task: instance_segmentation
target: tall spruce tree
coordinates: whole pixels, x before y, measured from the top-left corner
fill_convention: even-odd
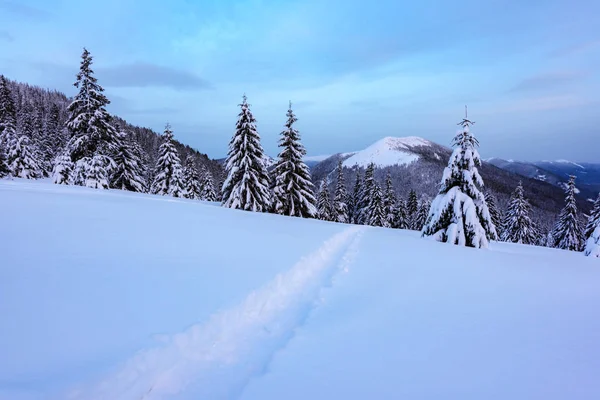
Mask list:
[[[348,204],[349,222],[354,224],[358,224],[359,214],[359,208],[361,199],[361,195],[363,190],[363,184],[361,175],[360,170],[357,170],[356,173],[355,181],[352,193],[348,197],[349,199]]]
[[[503,224],[502,222],[503,230],[500,240],[508,242],[533,245],[537,243],[539,238],[539,233],[534,223],[529,216],[531,210],[531,206],[525,197],[522,182],[520,182],[513,193],[505,217]]]
[[[321,183],[319,189],[317,201],[317,205],[318,219],[328,221],[334,221],[334,211],[330,200],[329,187],[325,178]]]
[[[211,202],[218,201],[218,196],[214,184],[213,180],[213,176],[210,171],[203,166],[201,174],[201,182],[202,192],[201,199],[205,201],[209,201]]]
[[[385,187],[383,198],[384,213],[387,224],[386,226],[391,227],[395,227],[395,223],[397,216],[396,209],[397,201],[392,182],[391,173],[388,171],[386,176]]]
[[[370,199],[369,210],[369,216],[368,225],[380,227],[389,227],[384,207],[383,196],[380,185],[375,181],[372,191],[372,195]]]
[[[426,199],[423,199],[420,203],[415,217],[413,221],[413,229],[421,231],[426,223],[429,212],[429,210],[432,202]]]
[[[268,212],[271,204],[271,195],[269,189],[269,176],[264,163],[265,156],[256,127],[256,121],[248,105],[246,96],[244,94],[235,133],[229,144],[229,149],[226,164],[227,177],[222,187],[222,203],[223,207],[259,212]]]
[[[481,164],[480,157],[476,148],[479,144],[477,140],[470,132],[471,121],[465,117],[459,124],[462,128],[455,137],[453,141],[455,148],[445,169],[442,178],[439,193],[432,204],[427,222],[422,232],[422,236],[432,238],[437,241],[477,248],[483,248],[488,247],[490,241],[498,238],[484,197],[479,188],[483,186],[483,181],[477,169]]]
[[[418,209],[418,197],[416,192],[413,188],[409,192],[408,198],[406,203],[406,207],[407,215],[409,222],[409,228],[416,231],[416,224],[415,220]]]
[[[183,185],[183,180],[181,163],[173,138],[173,133],[169,124],[167,124],[164,131],[163,142],[159,148],[157,163],[155,169],[156,175],[152,184],[151,191],[153,194],[166,195],[176,197],[182,197],[184,192]]]
[[[109,175],[110,171],[106,170],[112,163],[106,158],[111,158],[118,141],[118,135],[111,123],[111,118],[105,108],[110,102],[103,93],[104,89],[99,85],[92,69],[92,57],[88,50],[84,48],[79,72],[74,85],[79,91],[68,108],[69,116],[66,124],[71,136],[67,148],[72,161],[76,164],[74,183],[90,185],[97,187],[105,187],[104,182],[90,183],[91,178],[83,175],[88,171],[98,177]],[[97,171],[103,167],[105,171]]]
[[[293,126],[297,119],[293,112],[290,101],[285,128],[281,133],[279,145],[282,149],[274,168],[274,210],[277,214],[308,218],[314,218],[317,212],[313,186],[309,170],[303,160],[306,151],[300,140],[299,132]]]
[[[348,223],[348,216],[347,195],[344,178],[342,161],[339,159],[337,169],[337,179],[333,203],[334,221],[342,223]]]
[[[140,155],[141,149],[138,144],[133,141],[130,134],[116,126],[115,128],[118,133],[116,140],[114,155],[113,159],[115,164],[115,167],[112,173],[110,185],[113,188],[135,192],[146,192],[146,183],[144,178],[145,172],[144,166]]]
[[[584,244],[584,239],[582,230],[579,224],[575,194],[575,176],[570,176],[566,191],[565,206],[560,213],[559,218],[552,232],[552,236],[554,239],[554,247],[561,249],[576,251],[582,251]]]
[[[374,163],[370,163],[367,167],[365,173],[361,195],[358,210],[358,224],[365,225],[369,223],[370,217],[370,211],[369,207],[371,200],[373,196],[373,190],[375,185],[375,181],[374,174],[375,167]]]
[[[202,182],[195,164],[194,159],[192,155],[188,155],[186,158],[183,173],[184,197],[191,199],[198,200],[202,199]]]
[[[499,237],[501,237],[502,227],[502,216],[498,207],[496,199],[494,195],[490,191],[486,191],[484,195],[485,200],[488,208],[492,223],[494,224],[497,233]]]

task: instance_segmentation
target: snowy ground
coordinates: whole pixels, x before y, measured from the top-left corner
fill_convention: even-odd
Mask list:
[[[345,225],[227,210],[213,204],[113,191],[102,191],[37,182],[2,180],[0,188],[0,400],[40,399],[115,400],[195,399],[288,400],[299,399],[600,399],[600,350],[597,339],[600,335],[600,263],[580,254],[534,247],[494,243],[491,250],[466,249],[423,240],[414,232]]]

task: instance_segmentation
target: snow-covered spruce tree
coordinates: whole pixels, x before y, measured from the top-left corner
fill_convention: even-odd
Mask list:
[[[560,213],[559,218],[552,232],[552,236],[554,239],[554,247],[561,249],[576,251],[582,251],[584,244],[584,236],[578,220],[575,193],[575,176],[570,176],[566,191],[565,206]]]
[[[406,203],[402,197],[399,197],[397,200],[395,210],[395,215],[393,227],[397,229],[409,229],[409,221],[406,210]]]
[[[485,200],[488,207],[489,212],[492,222],[496,228],[497,233],[499,237],[501,237],[502,227],[502,216],[500,211],[498,208],[497,202],[495,197],[490,191],[486,191],[484,195]]]
[[[333,203],[334,221],[342,223],[348,223],[348,216],[347,195],[344,179],[342,162],[343,161],[339,160],[337,168],[337,179]]]
[[[281,133],[279,145],[282,149],[273,170],[274,176],[274,210],[276,214],[308,218],[314,218],[317,212],[313,186],[309,170],[303,160],[306,151],[300,140],[299,132],[293,126],[297,119],[293,112],[290,101],[285,128]]]
[[[99,85],[92,69],[92,55],[84,48],[81,58],[80,70],[78,74],[74,86],[80,90],[68,107],[69,117],[66,125],[71,135],[70,139],[67,145],[67,149],[72,161],[77,165],[82,166],[74,171],[77,175],[73,180],[73,184],[86,185],[91,181],[84,174],[89,171],[97,176],[108,175],[110,171],[97,172],[97,168],[105,168],[113,163],[107,162],[106,157],[110,157],[114,151],[118,140],[118,133],[110,123],[111,118],[105,108],[110,102],[103,93],[104,89]],[[102,182],[98,182],[92,186],[105,187]],[[81,163],[91,163],[86,166]]]
[[[367,167],[365,174],[360,200],[357,212],[358,212],[358,224],[365,225],[369,223],[370,219],[370,211],[369,206],[373,195],[373,191],[375,184],[374,173],[375,167],[374,163],[370,163]]]
[[[329,188],[325,178],[320,184],[318,196],[317,201],[317,215],[318,219],[328,221],[334,221],[334,211],[330,199]]]
[[[385,218],[387,223],[386,227],[394,227],[397,216],[396,209],[396,204],[397,202],[392,181],[391,174],[389,170],[386,176],[385,187],[385,191],[383,197],[383,202]]]
[[[375,181],[373,188],[369,206],[369,218],[368,225],[380,227],[389,227],[384,207],[383,196],[380,185]]]
[[[202,183],[192,155],[188,155],[185,160],[183,175],[184,193],[184,197],[191,199],[198,200],[202,199]]]
[[[536,227],[529,215],[531,207],[524,195],[523,185],[520,181],[518,185],[513,193],[502,225],[503,229],[500,239],[507,242],[526,244],[532,245],[536,244],[539,238],[539,234]]]
[[[424,199],[420,203],[417,212],[413,221],[413,229],[421,231],[426,223],[430,208],[431,201]]]
[[[223,207],[259,212],[268,212],[271,204],[271,194],[269,190],[269,175],[264,164],[264,153],[256,127],[256,120],[251,112],[245,95],[244,95],[235,132],[229,144],[229,149],[225,167],[227,175],[222,188],[222,203]]]
[[[155,177],[151,189],[152,194],[166,195],[176,197],[183,197],[183,181],[181,163],[173,138],[173,133],[169,124],[167,124],[164,131],[163,142],[159,148],[157,162],[155,168]]]
[[[81,173],[76,174],[84,179],[83,186],[96,189],[109,189],[109,177],[107,171],[111,170],[115,167],[114,162],[110,157],[101,154],[97,154],[89,159],[86,157],[83,158],[76,163],[76,169],[81,169]]]
[[[4,177],[10,173],[7,157],[9,144],[10,144],[16,134],[16,114],[15,105],[6,78],[2,75],[0,75],[0,177]]]
[[[128,133],[117,126],[115,129],[118,133],[115,146],[113,159],[115,166],[111,176],[110,186],[113,188],[135,192],[146,192],[146,185],[144,177],[145,172],[143,163],[139,155],[140,149],[136,150],[134,147],[139,145],[133,141]]]
[[[215,188],[213,180],[213,176],[210,171],[203,166],[201,176],[201,186],[202,190],[201,199],[205,201],[209,201],[211,202],[218,201],[218,197]]]
[[[416,215],[418,211],[418,197],[416,192],[413,188],[409,192],[408,198],[406,204],[406,208],[407,216],[409,220],[409,228],[416,231],[416,225],[415,221]]]
[[[53,183],[58,184],[70,185],[70,180],[73,174],[74,165],[71,159],[69,154],[62,154],[55,158],[52,174],[52,179]]]
[[[594,230],[590,236],[587,240],[584,254],[587,256],[596,257],[600,257],[600,224]]]
[[[7,162],[11,176],[28,179],[35,179],[40,177],[40,169],[37,161],[35,158],[28,136],[24,135],[12,135],[12,138],[9,144]]]
[[[465,118],[459,124],[462,128],[453,140],[454,150],[444,171],[439,192],[432,203],[427,222],[422,231],[422,236],[432,238],[437,241],[477,248],[484,248],[489,246],[489,240],[497,240],[497,234],[493,224],[483,195],[478,187],[483,186],[483,181],[477,169],[481,164],[480,157],[476,149],[478,141],[470,132],[470,126],[472,122]]]
[[[600,193],[599,193],[592,210],[589,216],[584,232],[584,238],[589,239],[592,235],[595,230],[600,224]]]
[[[363,188],[362,189],[363,184],[361,175],[360,170],[356,170],[356,176],[355,181],[352,193],[348,195],[348,208],[349,222],[354,224],[358,224],[358,209],[360,202],[362,192]]]

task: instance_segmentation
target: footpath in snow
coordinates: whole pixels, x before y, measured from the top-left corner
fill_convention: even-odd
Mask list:
[[[100,383],[76,389],[67,396],[71,399],[91,400],[110,399],[115,400],[176,398],[181,395],[187,398],[218,399],[231,399],[237,397],[252,378],[265,372],[274,354],[285,346],[318,302],[322,289],[330,285],[336,273],[346,270],[358,250],[357,246],[364,228],[350,227],[328,240],[315,252],[305,257],[288,271],[279,275],[264,287],[251,293],[242,303],[233,308],[216,314],[206,323],[195,325],[183,332],[165,338],[161,345],[140,352]]]

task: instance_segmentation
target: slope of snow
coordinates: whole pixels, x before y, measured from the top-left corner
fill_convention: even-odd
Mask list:
[[[372,162],[378,167],[384,167],[396,165],[406,165],[418,160],[419,156],[409,150],[416,146],[427,146],[432,143],[422,138],[410,136],[401,138],[389,137],[383,138],[367,148],[352,155],[343,162],[344,167],[352,167],[354,166],[365,167]]]
[[[45,182],[0,181],[0,321],[0,400],[195,399],[441,399],[599,399],[600,351],[597,347],[600,267],[597,260],[576,253],[528,246],[493,243],[490,250],[464,249],[423,239],[415,232],[353,226],[223,209],[210,203],[120,192],[51,185]]]
[[[581,165],[571,161],[562,159],[560,159],[555,161],[556,163],[565,164],[570,164],[582,169],[584,169],[586,168]],[[551,163],[553,162],[551,161],[550,161]]]
[[[319,155],[315,156],[305,156],[303,159],[303,161],[316,162],[320,162],[325,160],[330,157],[332,156],[330,155]]]

